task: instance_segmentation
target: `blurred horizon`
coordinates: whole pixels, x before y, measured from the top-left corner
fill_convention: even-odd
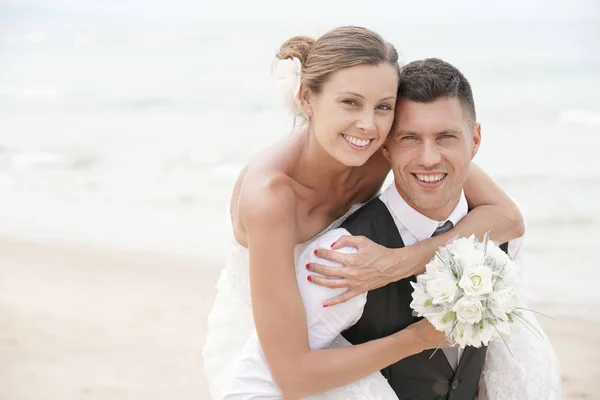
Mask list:
[[[557,268],[561,255],[546,245],[547,238],[568,229],[574,234],[564,242],[570,251],[581,251],[600,227],[600,216],[595,205],[600,199],[600,160],[598,156],[600,122],[600,3],[588,0],[569,2],[518,1],[483,3],[472,0],[449,3],[439,0],[425,4],[408,2],[369,6],[361,2],[320,2],[312,0],[290,6],[274,1],[214,3],[210,5],[189,0],[144,2],[140,0],[97,2],[69,0],[8,0],[0,5],[0,236],[69,242],[197,254],[224,248],[226,211],[231,185],[241,167],[255,152],[288,133],[291,119],[274,100],[269,73],[278,46],[294,34],[319,35],[338,25],[357,24],[372,28],[397,47],[404,62],[434,56],[453,63],[468,77],[474,90],[478,116],[483,128],[483,143],[475,161],[524,206],[531,229],[533,268],[541,267],[550,253]],[[582,269],[592,268],[592,258],[582,253]],[[557,278],[548,289],[537,288],[548,294],[562,283]],[[574,288],[572,296],[582,295]]]

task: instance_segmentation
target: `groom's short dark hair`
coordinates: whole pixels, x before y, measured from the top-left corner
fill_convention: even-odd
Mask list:
[[[398,98],[404,98],[414,102],[425,103],[431,103],[443,97],[457,97],[461,103],[470,124],[476,123],[476,115],[474,101],[471,87],[468,81],[465,77],[457,68],[446,62],[440,59],[434,58],[429,58],[424,60],[414,61],[404,66],[401,71],[398,95]]]

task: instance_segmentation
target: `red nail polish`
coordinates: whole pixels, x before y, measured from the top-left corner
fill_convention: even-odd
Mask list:
[[[322,306],[324,307],[322,308],[325,308],[329,306],[326,304]]]
[[[333,243],[330,247],[333,248],[337,242],[337,241]]]
[[[314,255],[317,255],[317,250],[314,250]]]
[[[312,282],[312,276],[309,275],[307,278],[307,280]]]
[[[310,265],[308,264],[306,264],[306,269],[309,270],[310,270]]]

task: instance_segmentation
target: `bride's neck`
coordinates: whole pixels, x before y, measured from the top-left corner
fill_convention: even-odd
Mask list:
[[[316,189],[324,189],[331,190],[337,188],[341,188],[348,180],[353,168],[343,164],[326,151],[313,134],[308,131],[299,134],[298,141],[299,148],[298,159],[294,171],[294,175],[299,182],[308,187]]]

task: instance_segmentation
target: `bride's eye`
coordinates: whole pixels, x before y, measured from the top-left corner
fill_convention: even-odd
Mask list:
[[[347,105],[354,106],[359,104],[355,101],[350,99],[346,99],[341,101],[343,102],[342,103]]]
[[[380,110],[391,111],[393,110],[392,106],[391,106],[387,104],[383,104],[376,107]]]

